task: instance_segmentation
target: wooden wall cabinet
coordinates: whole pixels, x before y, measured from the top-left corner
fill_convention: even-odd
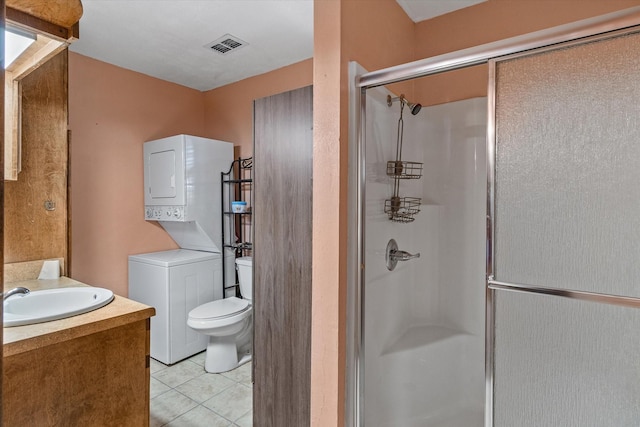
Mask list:
[[[312,86],[256,100],[254,104],[254,273],[254,388],[254,426],[269,427],[293,426],[302,427],[310,425],[310,364],[312,249],[312,163],[313,141]]]
[[[67,47],[67,43],[53,39],[41,34],[36,34],[36,41],[5,70],[5,136],[4,140],[5,148],[4,180],[17,180],[21,167],[21,125],[22,107],[21,96],[22,80],[48,60]]]
[[[5,106],[4,111],[4,180],[17,180],[21,167],[21,81],[36,69],[63,50],[73,41],[78,38],[79,26],[78,22],[82,14],[82,6],[80,0],[7,0],[6,5],[6,26],[34,36],[36,41],[11,64],[5,68],[4,91]]]
[[[6,26],[35,36],[35,42],[5,70],[4,136],[2,140],[4,147],[4,263],[9,263],[52,258],[64,258],[68,273],[69,269],[68,202],[68,91],[67,46],[79,36],[79,20],[83,12],[80,0],[6,0]]]

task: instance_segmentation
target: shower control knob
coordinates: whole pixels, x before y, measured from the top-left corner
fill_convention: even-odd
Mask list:
[[[387,245],[385,258],[386,264],[388,270],[393,271],[396,266],[398,261],[406,261],[420,257],[420,253],[412,254],[405,251],[399,250],[396,241],[392,238]]]

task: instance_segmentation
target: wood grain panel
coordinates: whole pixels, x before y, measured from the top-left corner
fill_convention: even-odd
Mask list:
[[[4,358],[3,389],[3,426],[149,426],[149,327],[149,318],[98,333],[10,356]]]
[[[312,182],[312,86],[257,100],[254,105],[255,134],[254,145],[254,279],[254,425],[271,427],[290,426],[302,427],[310,424],[310,345],[311,323],[311,284]]]
[[[32,16],[54,24],[66,27],[71,27],[79,21],[83,13],[83,8],[80,0],[6,0],[7,7],[18,10]]]
[[[67,181],[68,159],[67,132],[67,51],[65,50],[54,57],[22,80],[22,171],[15,182],[5,182],[4,263],[51,258],[65,258],[67,254]],[[55,202],[55,210],[46,210],[44,206],[46,200]]]
[[[4,180],[0,180],[0,225],[4,223]],[[5,0],[0,0],[0,26],[5,27]],[[4,120],[0,120],[0,153],[4,153]],[[0,259],[4,258],[4,227],[0,226]],[[4,99],[4,91],[5,87],[4,82],[4,69],[0,68],[0,99]],[[3,305],[0,309],[0,340],[4,340],[3,323]],[[4,264],[0,261],[0,289],[4,289]],[[4,352],[3,348],[0,348],[0,372],[3,371],[2,357]],[[0,117],[4,117],[4,103],[0,103]],[[3,401],[3,391],[1,381],[0,384],[0,401]],[[0,170],[4,171],[3,158],[0,158]],[[0,406],[0,424],[2,424],[3,414]],[[1,54],[4,55],[4,48],[0,47]]]

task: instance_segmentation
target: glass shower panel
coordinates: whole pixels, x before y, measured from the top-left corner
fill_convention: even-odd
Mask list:
[[[605,426],[636,427],[640,419],[640,326],[640,310],[603,304],[542,295],[496,291],[495,360],[494,394],[495,398],[494,427],[600,427]]]
[[[493,425],[497,427],[558,426],[638,426],[640,410],[640,309],[593,302],[571,299],[578,296],[562,289],[640,298],[640,118],[640,35],[632,33],[578,43],[501,60],[495,63],[495,139],[494,281],[561,289],[552,296],[494,289],[494,335],[491,378],[493,382]]]
[[[636,297],[640,295],[640,142],[640,35],[630,34],[501,61],[496,64],[496,192],[495,219],[495,279],[501,281]]]

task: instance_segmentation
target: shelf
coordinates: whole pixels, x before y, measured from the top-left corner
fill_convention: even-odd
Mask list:
[[[226,183],[232,184],[243,183],[250,183],[254,180],[250,179],[232,179],[230,180],[224,180],[221,182]]]
[[[232,207],[234,201],[244,200],[250,205],[253,183],[252,174],[253,158],[238,158],[232,162],[227,172],[221,172],[221,220],[223,248],[233,250],[233,257],[240,257],[249,255],[253,248],[252,243],[245,240],[251,239],[252,212],[233,212]],[[236,285],[226,285],[232,280],[227,280],[227,276],[234,277],[237,284],[237,271],[229,266],[228,268],[223,256],[222,271],[223,288],[225,292],[229,289],[238,287]]]
[[[224,244],[223,247],[225,248],[229,248],[239,250],[251,250],[252,248],[252,243],[248,242],[243,242],[245,243],[233,244]]]

